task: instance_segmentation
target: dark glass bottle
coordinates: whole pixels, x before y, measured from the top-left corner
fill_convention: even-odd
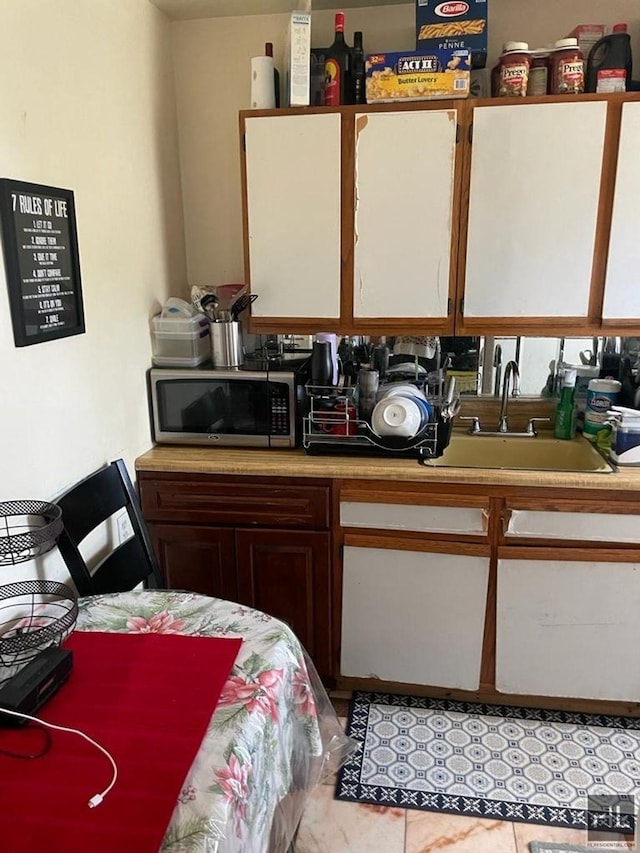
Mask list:
[[[275,104],[276,108],[280,108],[280,78],[279,71],[274,67],[274,82],[275,100]],[[265,55],[269,57],[273,58],[273,43],[265,43]]]
[[[365,85],[365,66],[363,44],[363,33],[360,31],[354,31],[354,45],[351,52],[351,59],[350,78],[352,94],[351,103],[356,104],[362,104],[366,103]]]
[[[325,105],[336,106],[347,103],[349,94],[349,65],[350,51],[344,39],[344,12],[337,12],[335,16],[335,38],[333,43],[326,53],[325,58],[325,88],[324,99]]]

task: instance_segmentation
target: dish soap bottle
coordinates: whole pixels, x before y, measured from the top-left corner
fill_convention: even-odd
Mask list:
[[[554,436],[559,439],[571,440],[575,435],[576,415],[574,395],[577,375],[576,369],[566,369],[563,376],[562,384],[561,395],[556,412],[554,428]]]

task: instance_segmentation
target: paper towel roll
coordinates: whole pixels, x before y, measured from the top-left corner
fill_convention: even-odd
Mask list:
[[[274,66],[273,58],[268,56],[257,56],[251,58],[251,109],[271,109],[275,108]]]

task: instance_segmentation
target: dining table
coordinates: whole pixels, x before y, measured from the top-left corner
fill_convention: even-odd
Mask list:
[[[70,641],[84,632],[95,632],[96,637],[107,634],[180,635],[202,638],[240,638],[239,650],[223,685],[213,714],[205,713],[204,734],[182,784],[175,791],[175,804],[158,853],[285,853],[290,850],[308,795],[343,763],[356,744],[345,735],[327,693],[306,650],[289,626],[272,616],[239,603],[183,591],[140,589],[79,598],[78,618]],[[208,677],[206,658],[202,670],[188,676],[205,684]]]

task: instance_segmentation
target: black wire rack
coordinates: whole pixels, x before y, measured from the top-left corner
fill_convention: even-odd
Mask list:
[[[61,645],[74,628],[78,614],[77,598],[73,590],[61,582],[45,580],[26,580],[0,586],[0,685],[9,679],[39,653],[49,647]]]
[[[13,565],[30,560],[50,550],[55,544],[63,528],[61,509],[57,505],[42,501],[28,500],[19,500],[15,501],[0,502],[0,566]]]
[[[50,647],[61,645],[72,631],[78,616],[77,596],[74,590],[59,581],[35,579],[16,581],[0,586],[0,687],[41,652]],[[42,501],[30,500],[0,502],[0,579],[2,567],[13,566],[36,558],[50,551],[54,546],[63,529],[62,512],[57,505]]]

